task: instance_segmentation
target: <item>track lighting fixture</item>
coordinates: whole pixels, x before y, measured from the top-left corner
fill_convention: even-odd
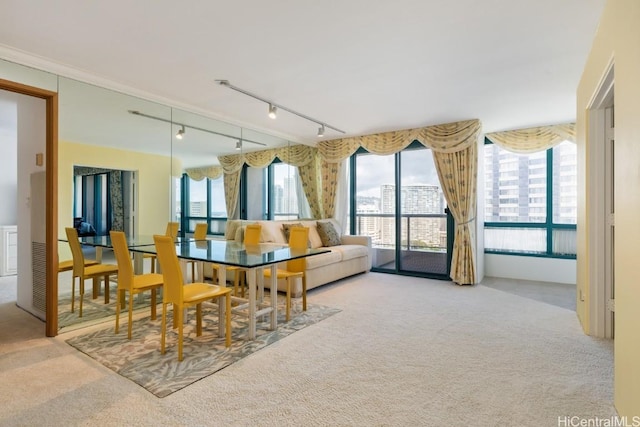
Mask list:
[[[275,120],[277,113],[277,109],[281,109],[304,119],[315,123],[321,126],[318,133],[318,137],[324,136],[325,131],[325,127],[336,131],[343,134],[346,132],[321,121],[320,121],[291,109],[273,102],[269,100],[250,92],[233,85],[227,80],[214,80],[219,84],[233,90],[258,100],[268,104],[269,106],[269,117]]]
[[[238,140],[236,143],[235,149],[238,151],[240,151],[242,148],[242,140]]]
[[[178,131],[176,134],[176,139],[182,140],[185,133],[185,129],[183,125]]]
[[[277,107],[271,104],[269,104],[269,111],[268,116],[272,119],[276,119],[277,115]]]
[[[178,139],[183,139],[186,132],[186,128],[188,128],[228,138],[238,141],[235,148],[242,147],[242,141],[266,147],[265,143],[243,138],[242,135],[242,127],[240,130],[241,140],[237,140],[237,135],[231,135],[207,129],[177,122],[167,119],[143,113],[136,110],[128,110],[129,113],[135,115],[140,116],[174,125],[181,126],[175,136]]]

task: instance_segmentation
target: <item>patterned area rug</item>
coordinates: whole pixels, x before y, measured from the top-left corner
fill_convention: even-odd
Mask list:
[[[116,292],[117,284],[113,279],[110,284],[110,302],[104,305],[104,283],[100,287],[100,294],[97,299],[92,299],[92,287],[91,280],[86,280],[85,293],[83,303],[83,316],[79,318],[79,300],[78,289],[76,289],[75,302],[75,310],[71,313],[71,293],[66,293],[59,296],[58,303],[58,318],[59,328],[69,327],[83,323],[94,322],[100,320],[106,320],[115,316],[116,308]],[[151,300],[150,291],[134,296],[134,312],[138,312],[143,309],[149,310]],[[128,315],[126,305],[121,314],[121,320],[124,315],[125,322]],[[158,295],[158,302],[162,298]],[[126,304],[128,304],[128,295]]]
[[[268,316],[264,316],[264,321],[258,322],[257,337],[252,341],[247,340],[248,319],[238,315],[232,315],[232,344],[228,349],[224,345],[224,339],[217,336],[218,327],[216,304],[205,303],[203,307],[203,334],[197,338],[195,331],[195,310],[189,309],[188,322],[184,327],[184,361],[177,362],[177,329],[170,331],[167,336],[167,347],[164,356],[160,352],[161,309],[159,305],[157,320],[152,321],[149,316],[134,321],[132,339],[127,341],[127,321],[122,322],[119,334],[114,334],[113,325],[66,340],[67,343],[119,374],[138,384],[158,397],[164,397],[222,369],[243,358],[297,331],[321,321],[339,312],[340,310],[324,306],[308,304],[308,311],[293,310],[291,321],[284,323],[284,299],[279,295],[278,328],[274,331],[268,331]],[[171,309],[168,316],[168,324],[171,325]]]

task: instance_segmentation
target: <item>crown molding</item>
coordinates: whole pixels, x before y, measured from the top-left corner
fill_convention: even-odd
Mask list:
[[[217,120],[246,129],[262,133],[283,139],[288,142],[302,143],[308,146],[308,143],[296,140],[293,136],[258,127],[221,115],[212,114],[212,112],[192,105],[167,98],[126,85],[88,71],[57,62],[43,57],[2,44],[0,44],[0,59],[15,63],[59,76],[72,79],[139,98],[196,114],[212,119]],[[212,87],[215,85],[212,80]]]

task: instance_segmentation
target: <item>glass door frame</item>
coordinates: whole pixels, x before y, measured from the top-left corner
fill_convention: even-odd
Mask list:
[[[450,274],[453,245],[453,239],[455,232],[455,222],[448,208],[445,209],[447,234],[446,243],[446,274],[423,272],[402,269],[402,231],[401,190],[401,174],[402,170],[401,159],[401,152],[404,151],[420,149],[429,150],[418,141],[414,141],[401,151],[394,153],[394,184],[396,189],[395,194],[395,268],[382,268],[373,266],[371,271],[418,277],[430,278],[444,280],[450,280],[449,274]],[[357,216],[357,156],[363,154],[376,155],[361,147],[349,158],[349,184],[350,188],[349,213],[350,234],[356,234]]]

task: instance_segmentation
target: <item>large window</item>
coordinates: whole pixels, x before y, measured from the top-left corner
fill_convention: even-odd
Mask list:
[[[199,222],[206,222],[208,225],[208,230],[209,234],[223,234],[226,224],[226,207],[224,193],[223,177],[220,177],[214,180],[207,178],[197,182],[186,175],[183,175],[182,182],[182,211],[184,215],[182,219],[182,228],[184,232],[189,233],[193,232],[195,228],[195,224]]]
[[[564,142],[548,150],[526,155],[511,153],[491,143],[485,144],[484,154],[485,166],[485,252],[526,254],[555,257],[576,257],[576,220],[577,202],[576,145],[570,142]]]

